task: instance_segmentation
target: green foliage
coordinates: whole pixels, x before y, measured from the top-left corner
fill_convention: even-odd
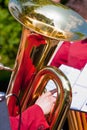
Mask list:
[[[0,0],[0,63],[2,63],[9,66],[13,66],[17,52],[20,40],[21,34],[21,26],[11,15],[8,9],[8,2],[10,1],[6,0]]]
[[[4,65],[13,66],[17,52],[20,41],[21,33],[21,27],[20,23],[19,23],[13,18],[8,9],[8,4],[10,0],[0,0],[0,63],[3,63]],[[49,2],[51,1],[45,0],[34,0],[40,2],[40,3],[44,3],[45,5],[46,1]],[[61,1],[64,5],[65,4],[67,0],[63,0]]]

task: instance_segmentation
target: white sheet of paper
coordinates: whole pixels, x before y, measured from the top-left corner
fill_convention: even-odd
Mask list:
[[[81,111],[86,112],[87,112],[87,99],[81,109]]]
[[[65,65],[61,65],[59,69],[61,69],[65,75],[66,75],[69,80],[71,84],[72,90],[72,101],[71,106],[70,108],[74,110],[82,111],[87,112],[87,63],[81,71],[72,67],[67,66]]]
[[[81,71],[72,67],[66,66],[67,65],[62,65],[58,68],[61,70],[62,70],[62,72],[66,75],[69,80],[71,84],[72,90],[72,102],[70,108],[71,109],[79,111],[87,112],[87,63],[84,68]],[[53,81],[51,80],[50,80],[47,85],[46,87],[48,91],[49,91],[55,88],[55,85]]]
[[[83,87],[86,87],[87,89],[87,63],[81,72],[80,75],[77,80],[76,83],[77,84]]]
[[[82,86],[76,85],[72,88],[72,100],[71,107],[69,108],[81,111],[84,111],[82,110],[84,103],[85,105],[85,101],[87,100],[87,89],[85,88],[80,87]]]
[[[66,75],[70,82],[72,87],[73,87],[73,86],[78,78],[80,74],[81,71],[72,67],[70,67],[66,65],[64,65],[62,64],[59,68],[61,71],[62,69],[62,72]]]

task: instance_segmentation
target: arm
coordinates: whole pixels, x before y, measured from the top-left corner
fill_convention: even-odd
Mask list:
[[[46,92],[48,93],[43,94],[39,97],[34,105],[30,107],[22,113],[22,117],[21,130],[38,130],[36,129],[40,130],[38,129],[42,130],[49,129],[49,126],[46,120],[44,115],[49,113],[51,111],[56,99],[52,96],[50,92]],[[12,130],[16,130],[18,129],[19,117],[19,116],[15,117],[10,117],[10,121]]]
[[[46,121],[44,114],[42,110],[39,106],[35,104],[36,105],[34,105],[30,107],[25,111],[22,113],[22,117],[21,130],[36,130],[38,127],[38,129],[41,128],[41,127],[45,129],[49,128],[49,126]],[[18,130],[19,116],[15,117],[10,117],[10,121],[12,130]]]

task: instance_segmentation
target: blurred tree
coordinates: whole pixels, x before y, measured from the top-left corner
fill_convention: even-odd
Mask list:
[[[0,63],[2,63],[7,66],[13,67],[15,60],[15,59],[17,52],[20,40],[21,34],[21,26],[11,15],[8,9],[8,4],[9,0],[0,0]],[[8,72],[3,70],[3,72],[1,69],[0,74],[0,91],[4,91],[4,93],[7,89],[10,78],[11,72]]]
[[[8,4],[9,0],[0,0],[0,62],[4,64],[9,66],[13,66],[14,62],[17,52],[20,40],[21,34],[21,26],[11,15],[8,9]]]

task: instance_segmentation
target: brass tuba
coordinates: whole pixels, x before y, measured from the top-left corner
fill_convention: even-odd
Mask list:
[[[62,127],[68,111],[69,110],[72,98],[72,93],[70,84],[67,78],[58,68],[51,66],[51,63],[54,56],[58,50],[62,43],[61,41],[73,41],[83,39],[87,36],[87,32],[86,32],[82,29],[82,25],[86,27],[86,24],[83,18],[75,12],[68,8],[60,4],[55,3],[50,0],[10,0],[9,5],[9,9],[14,18],[23,25],[23,28],[21,40],[16,59],[14,67],[14,71],[12,73],[10,81],[7,92],[7,94],[12,93],[16,94],[20,100],[21,107],[23,112],[27,107],[28,107],[33,104],[38,97],[40,95],[47,90],[46,86],[50,79],[51,80],[53,81],[56,87],[57,91],[57,96],[56,103],[52,112],[52,113],[49,114],[49,118],[47,118],[47,120],[50,126],[50,129],[56,130],[56,129],[60,130]],[[7,99],[7,102],[9,110],[10,115],[15,115],[19,114],[19,110],[17,102],[15,98],[11,97],[12,98]]]

